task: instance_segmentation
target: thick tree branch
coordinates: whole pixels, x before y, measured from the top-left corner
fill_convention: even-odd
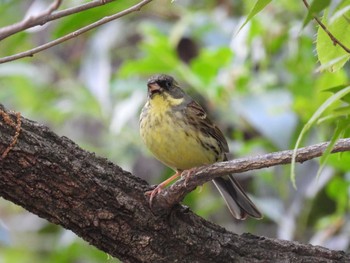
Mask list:
[[[143,0],[131,7],[113,15],[105,17],[87,26],[81,28],[64,36],[42,45],[27,51],[22,52],[17,54],[1,58],[0,59],[0,64],[3,63],[15,60],[26,57],[30,57],[37,53],[47,49],[64,42],[70,39],[74,38],[95,28],[102,25],[134,12],[138,11],[144,6],[153,0]]]
[[[90,243],[113,256],[120,258],[124,262],[269,262],[273,259],[277,262],[350,262],[350,255],[345,253],[293,242],[276,240],[246,234],[239,236],[228,231],[197,216],[181,205],[175,205],[167,216],[155,216],[150,209],[144,192],[150,189],[147,183],[123,170],[106,159],[97,157],[93,154],[83,150],[67,138],[58,136],[44,126],[21,117],[21,126],[18,127],[18,114],[10,113],[0,106],[0,144],[0,153],[4,152],[12,143],[11,149],[4,158],[0,159],[0,196],[5,198],[50,221],[71,230]],[[19,131],[15,144],[13,136]]]

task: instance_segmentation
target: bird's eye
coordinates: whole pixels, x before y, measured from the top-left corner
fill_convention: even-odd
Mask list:
[[[163,82],[165,89],[169,90],[172,86],[171,82],[166,80],[165,82],[164,80],[164,84]]]

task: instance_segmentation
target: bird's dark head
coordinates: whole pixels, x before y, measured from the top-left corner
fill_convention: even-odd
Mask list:
[[[155,75],[150,78],[147,83],[148,89],[148,94],[150,98],[154,97],[156,94],[165,95],[169,96],[176,99],[181,98],[182,98],[184,93],[178,85],[178,84],[174,79],[174,78],[168,75],[162,74],[158,75]]]

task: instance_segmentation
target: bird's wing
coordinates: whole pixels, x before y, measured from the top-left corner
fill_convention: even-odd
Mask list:
[[[187,105],[186,110],[189,116],[195,116],[197,117],[193,119],[199,120],[199,124],[201,131],[208,134],[217,140],[219,143],[224,152],[229,152],[229,150],[227,142],[223,134],[220,130],[208,117],[206,113],[202,107],[196,102],[192,99]]]

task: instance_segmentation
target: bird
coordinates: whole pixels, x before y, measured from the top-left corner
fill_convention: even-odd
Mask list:
[[[158,74],[149,78],[147,84],[147,101],[142,110],[140,116],[140,135],[145,145],[158,160],[175,171],[175,174],[157,186],[154,190],[145,193],[150,196],[150,202],[152,205],[152,199],[164,189],[169,184],[180,176],[186,171],[190,171],[196,167],[210,164],[221,161],[227,161],[227,154],[229,150],[227,142],[223,134],[220,130],[209,118],[203,108],[182,89],[173,77],[165,74]],[[262,219],[262,214],[250,199],[235,178],[231,174],[213,179],[213,183],[217,188],[224,199],[232,215],[237,219],[243,220],[249,216],[258,219]]]

